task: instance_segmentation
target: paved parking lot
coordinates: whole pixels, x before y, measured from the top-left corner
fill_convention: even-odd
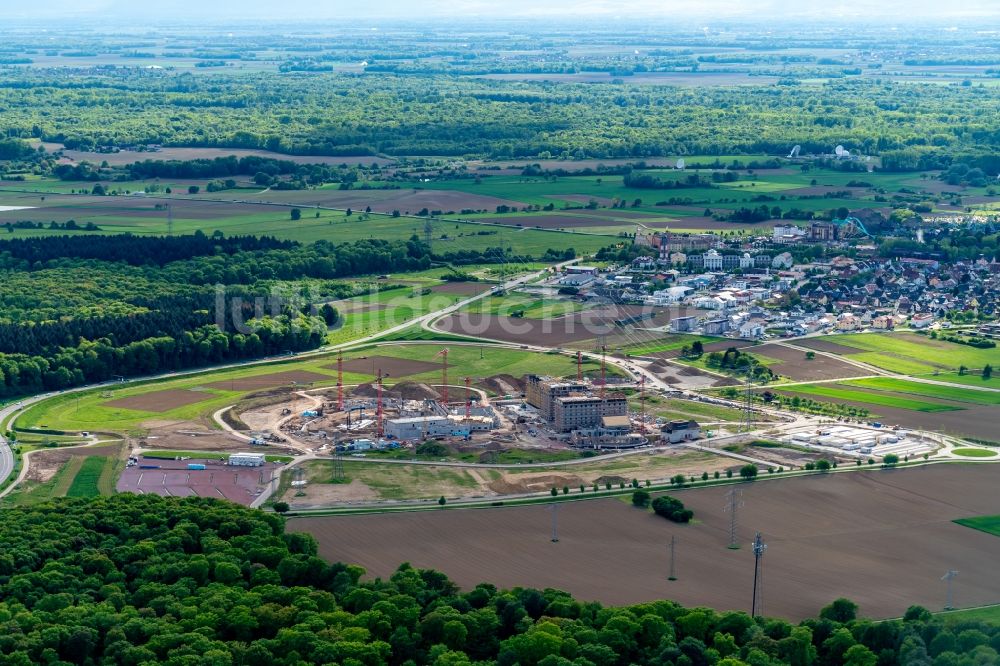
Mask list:
[[[119,492],[150,493],[167,496],[197,496],[224,499],[248,506],[264,489],[278,465],[269,462],[261,467],[245,467],[229,466],[222,461],[197,459],[181,460],[166,460],[139,457],[139,465],[127,468],[119,478],[116,488]],[[188,469],[188,464],[205,464],[206,470]]]

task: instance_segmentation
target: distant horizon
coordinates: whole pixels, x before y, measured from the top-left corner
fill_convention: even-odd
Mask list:
[[[510,0],[504,3],[470,0],[458,3],[435,0],[415,3],[404,0],[385,0],[374,5],[336,0],[318,3],[313,0],[286,0],[279,5],[261,0],[218,0],[210,4],[193,0],[162,0],[154,5],[143,5],[132,0],[44,0],[34,5],[19,4],[16,10],[0,11],[0,18],[5,22],[16,21],[97,19],[114,24],[137,20],[158,24],[213,21],[250,22],[262,20],[287,24],[305,21],[345,21],[350,20],[432,22],[455,20],[552,19],[570,23],[589,18],[682,21],[748,19],[756,23],[769,21],[815,21],[832,22],[875,21],[893,24],[933,21],[966,21],[1000,16],[1000,3],[986,0],[967,0],[957,3],[942,3],[935,0],[861,0],[833,2],[813,0],[635,0],[624,7],[610,0]]]

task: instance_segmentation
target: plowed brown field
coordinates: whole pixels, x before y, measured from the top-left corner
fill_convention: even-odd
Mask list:
[[[689,606],[705,605],[721,609],[748,609],[752,590],[753,558],[749,544],[755,530],[760,530],[769,546],[764,560],[763,613],[795,619],[814,616],[822,606],[843,595],[858,602],[864,615],[875,617],[899,616],[913,603],[936,609],[943,605],[945,588],[939,577],[950,568],[962,571],[954,587],[956,604],[963,607],[1000,601],[1000,580],[994,568],[1000,553],[1000,538],[951,523],[956,518],[1000,513],[996,490],[1000,477],[1000,465],[949,465],[900,470],[876,470],[743,484],[745,506],[740,513],[739,550],[728,550],[729,515],[723,511],[726,487],[687,490],[676,494],[695,512],[696,524],[677,525],[613,499],[565,503],[559,508],[559,543],[550,542],[551,516],[546,506],[291,519],[288,529],[315,534],[324,558],[361,564],[374,576],[388,576],[401,562],[441,570],[466,589],[486,580],[504,587],[523,586],[562,588],[583,599],[621,605],[668,597]],[[668,582],[668,542],[677,536],[677,582]]]

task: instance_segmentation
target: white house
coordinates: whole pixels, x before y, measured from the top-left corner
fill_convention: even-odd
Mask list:
[[[704,254],[704,262],[703,266],[706,271],[721,271],[723,268],[723,257],[715,249],[711,249]]]
[[[773,229],[773,235],[772,240],[776,243],[788,243],[797,241],[806,235],[806,231],[794,225],[776,225]]]
[[[683,286],[677,286],[661,290],[656,291],[651,294],[649,301],[657,305],[667,305],[679,303],[689,294],[694,291],[691,287]]]

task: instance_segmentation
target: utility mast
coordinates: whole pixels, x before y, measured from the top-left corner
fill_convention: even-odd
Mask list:
[[[764,554],[768,546],[764,543],[760,532],[757,532],[753,543],[754,563],[754,574],[752,608],[751,617],[757,617],[762,611],[762,596],[763,574],[762,567]]]
[[[602,345],[601,352],[601,368],[600,391],[600,399],[604,402],[606,395],[606,345]]]
[[[738,509],[743,506],[742,491],[732,487],[726,494],[729,501],[724,510],[730,514],[729,549],[738,549],[739,545],[737,533],[738,525]]]
[[[465,420],[467,424],[471,421],[471,377],[467,376],[464,381],[465,383]]]
[[[940,579],[946,581],[947,586],[946,597],[946,604],[943,610],[950,610],[954,609],[953,598],[953,581],[959,572],[955,570],[950,570]]]
[[[343,411],[344,405],[343,382],[343,358],[342,351],[338,351],[337,364],[337,411]]]
[[[753,393],[751,368],[748,367],[746,376],[744,402],[743,407],[743,412],[739,429],[742,432],[749,432],[754,429],[753,406]]]
[[[558,530],[558,503],[556,502],[551,504],[552,523],[551,540],[554,544],[559,541]]]
[[[670,569],[668,579],[669,581],[673,581],[677,580],[675,568],[675,544],[676,540],[675,536],[672,536],[669,548],[670,554]]]
[[[377,424],[377,434],[378,438],[382,438],[384,433],[383,427],[383,376],[380,368],[377,375],[377,414],[376,418]]]
[[[645,375],[643,374],[640,379],[640,406],[641,410],[640,423],[640,430],[645,435],[647,431],[645,417],[646,413],[645,408],[645,402],[646,398],[645,393]]]
[[[446,408],[449,400],[448,395],[448,358],[449,350],[448,348],[444,348],[436,354],[443,357],[442,376],[442,394],[443,402]]]

